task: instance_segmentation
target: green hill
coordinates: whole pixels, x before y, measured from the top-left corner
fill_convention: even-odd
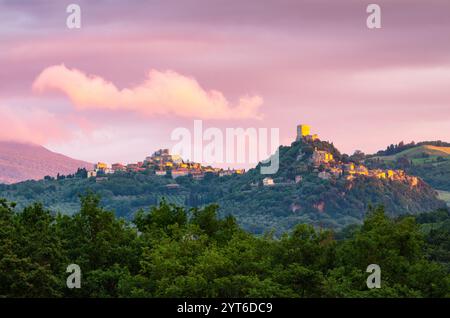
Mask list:
[[[450,191],[450,147],[445,143],[441,143],[445,146],[436,146],[442,142],[423,142],[416,146],[408,148],[390,155],[379,156],[379,155],[370,156],[366,159],[366,163],[371,167],[399,169],[403,169],[409,174],[417,176],[421,178],[437,190]],[[432,143],[430,144],[423,144],[425,143]]]
[[[385,161],[394,161],[400,158],[406,158],[411,160],[415,163],[422,163],[431,162],[436,159],[441,157],[442,158],[450,158],[450,147],[442,147],[431,145],[423,145],[408,149],[392,155],[384,156],[376,156],[372,159],[377,159]]]
[[[438,197],[442,200],[446,202],[449,207],[450,207],[450,193],[449,191],[445,191],[440,190],[436,191],[438,192]]]

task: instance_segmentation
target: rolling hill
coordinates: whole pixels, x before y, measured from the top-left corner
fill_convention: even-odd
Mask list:
[[[440,157],[445,158],[450,156],[450,147],[437,146],[431,145],[422,145],[407,149],[392,155],[382,156],[376,156],[372,159],[378,159],[386,161],[392,161],[397,160],[400,158],[407,158],[411,160],[415,163],[431,161]]]
[[[8,184],[15,183],[27,180],[36,180],[44,178],[44,176],[55,176],[58,174],[70,174],[76,172],[78,168],[92,168],[92,164],[82,161],[73,159],[63,155],[51,151],[42,146],[32,144],[7,141],[0,141],[0,183],[4,183]]]
[[[380,151],[375,155],[367,156],[365,162],[370,166],[374,168],[382,168],[403,169],[409,174],[419,177],[438,190],[450,192],[450,146],[446,143],[439,141],[420,142],[417,145],[409,144],[402,147],[395,146],[388,151]],[[384,154],[387,152],[395,152],[392,154]]]

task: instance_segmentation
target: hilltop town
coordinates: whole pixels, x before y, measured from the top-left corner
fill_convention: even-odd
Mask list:
[[[195,180],[200,180],[204,178],[206,173],[210,173],[221,177],[236,174],[242,174],[246,171],[242,169],[229,169],[215,168],[211,166],[203,166],[199,163],[184,161],[179,155],[171,154],[170,153],[169,149],[159,149],[150,156],[146,157],[144,161],[140,162],[127,164],[115,163],[110,166],[103,162],[98,162],[94,167],[94,169],[87,172],[87,178],[95,178],[98,180],[103,180],[110,174],[125,172],[139,172],[148,171],[157,176],[167,176],[175,179],[182,176],[191,176]]]
[[[185,161],[178,155],[170,153],[169,149],[160,149],[140,162],[127,164],[115,163],[110,166],[103,162],[98,162],[94,167],[94,169],[87,172],[87,178],[95,178],[99,181],[107,179],[108,175],[116,173],[127,172],[142,172],[147,171],[157,176],[166,176],[174,179],[184,176],[190,176],[195,180],[202,180],[208,172],[209,173],[220,177],[245,173],[245,169],[229,169],[215,168],[211,166],[204,166],[200,163]],[[416,177],[407,175],[403,170],[383,169],[371,169],[365,166],[364,163],[357,163],[349,161],[345,162],[334,157],[332,153],[328,151],[314,147],[312,154],[308,155],[302,152],[298,154],[297,161],[306,161],[308,170],[321,179],[328,180],[344,179],[350,181],[358,177],[362,177],[382,179],[405,182],[412,187],[417,186],[420,180]],[[311,127],[300,123],[297,127],[296,141],[305,144],[314,144],[315,141],[320,141],[318,134],[311,134]],[[271,176],[265,177],[262,181],[262,186],[284,185],[291,182],[301,183],[303,177],[303,173],[298,173],[292,181],[276,182]],[[252,186],[258,185],[253,183]]]
[[[318,149],[315,147],[310,157],[306,159],[308,164],[308,168],[320,178],[326,180],[344,178],[349,181],[353,180],[357,177],[364,177],[406,182],[412,187],[417,186],[419,180],[417,177],[407,175],[403,170],[381,169],[370,169],[362,163],[348,162],[344,162],[334,157],[332,153],[325,150]],[[297,126],[297,130],[296,141],[305,144],[315,144],[312,142],[320,140],[318,134],[310,134],[311,126],[302,124]],[[270,186],[277,185],[272,177],[267,177],[262,180],[264,186]],[[303,177],[301,173],[295,176],[295,183],[300,183]],[[305,153],[299,153],[297,160],[305,159]]]

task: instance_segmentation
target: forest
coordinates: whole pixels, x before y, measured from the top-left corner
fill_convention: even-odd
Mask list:
[[[80,197],[81,209],[73,215],[54,214],[36,202],[19,210],[15,204],[2,199],[0,203],[0,297],[150,298],[161,297],[285,297],[289,298],[312,297],[450,297],[450,216],[447,208],[416,216],[388,217],[382,206],[370,207],[362,224],[349,226],[336,232],[298,223],[293,230],[278,236],[269,231],[259,236],[242,230],[233,216],[218,217],[218,206],[213,204],[200,208],[187,208],[169,203],[164,200],[147,210],[139,209],[132,222],[117,218],[114,212],[102,207],[100,197],[92,193]],[[381,269],[381,288],[369,289],[366,284],[368,264],[378,264]],[[81,288],[67,288],[66,281],[69,274],[66,270],[69,264],[77,264],[81,271]]]

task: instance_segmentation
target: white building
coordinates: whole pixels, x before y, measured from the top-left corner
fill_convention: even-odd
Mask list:
[[[88,171],[87,174],[87,178],[94,177],[96,177],[97,173],[94,169],[93,171]]]
[[[268,177],[267,177],[263,179],[263,186],[273,186],[275,184],[272,178]]]
[[[164,170],[156,170],[155,173],[157,176],[164,176],[168,173]]]
[[[331,174],[327,172],[323,171],[324,172],[320,172],[318,175],[318,177],[322,179],[327,180],[331,178]]]

